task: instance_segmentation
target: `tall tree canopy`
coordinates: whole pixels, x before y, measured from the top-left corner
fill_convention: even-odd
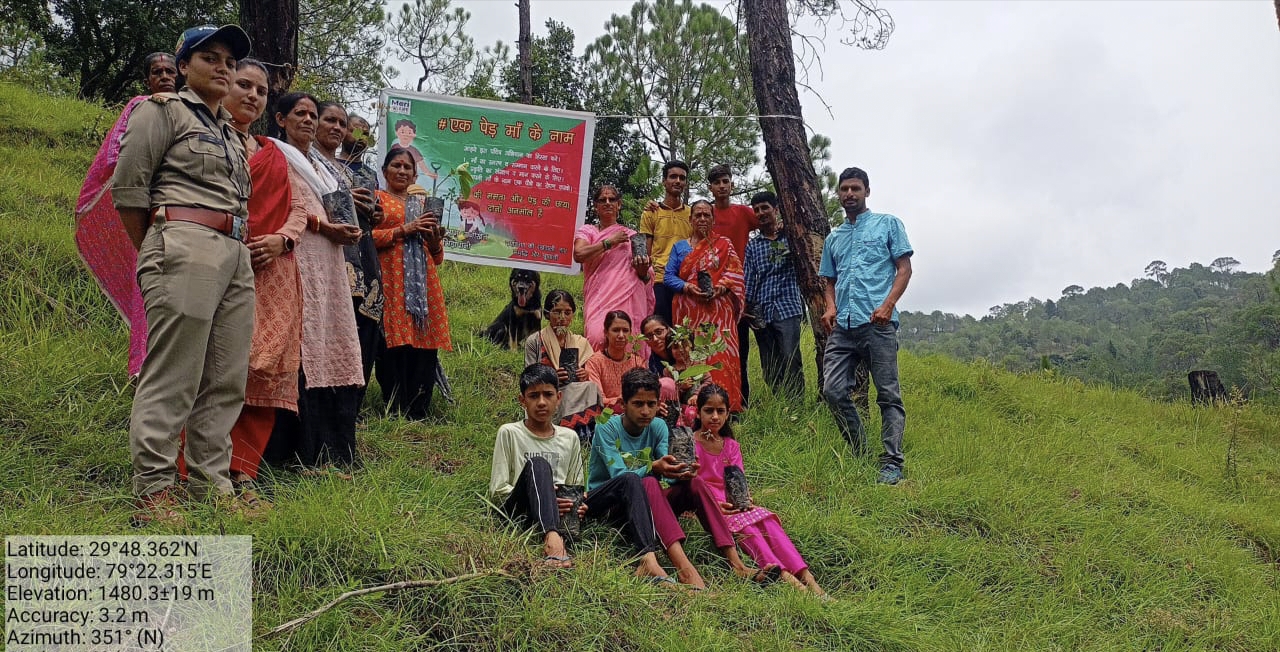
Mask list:
[[[476,55],[473,39],[464,32],[471,14],[458,6],[451,8],[449,0],[414,0],[403,5],[400,12],[388,18],[387,27],[391,43],[400,59],[413,64],[417,69],[416,91],[454,92],[465,85],[465,76]]]
[[[603,75],[593,76],[587,61],[574,55],[575,33],[562,23],[549,19],[546,23],[547,35],[532,38],[530,76],[534,105],[593,112],[604,115],[625,113],[635,110],[635,103],[626,101],[614,93],[609,79]],[[649,187],[632,187],[630,181],[646,154],[643,142],[627,119],[615,118],[597,119],[592,155],[591,182],[592,188],[606,182],[614,184],[624,196],[648,197]],[[504,100],[520,101],[521,78],[518,62],[512,60],[501,74]]]
[[[819,378],[822,378],[826,333],[819,321],[826,308],[824,281],[817,275],[823,237],[831,230],[823,190],[830,187],[830,170],[824,168],[824,178],[819,177],[813,163],[816,157],[829,154],[830,140],[816,136],[807,142],[796,80],[796,58],[792,43],[792,14],[785,0],[742,0],[741,6],[750,46],[750,71],[765,147],[767,168],[778,191],[780,207],[785,218],[784,229],[791,247],[799,285],[807,303],[814,334]],[[893,28],[886,12],[875,8],[874,0],[856,0],[857,11],[853,28],[854,42],[863,48],[882,49]],[[823,21],[837,15],[848,22],[837,0],[800,0],[796,16],[809,11]]]
[[[5,20],[23,24],[40,36],[46,47],[45,58],[59,69],[65,77],[76,79],[78,97],[101,99],[108,102],[120,102],[141,91],[145,55],[155,51],[172,52],[181,32],[186,28],[204,23],[230,22],[235,14],[230,4],[176,0],[161,2],[138,2],[134,0],[56,0],[29,2],[5,0]]]
[[[575,35],[566,25],[549,19],[545,24],[546,34],[531,37],[529,74],[532,91],[532,103],[536,105],[609,115],[634,113],[635,104],[613,92],[612,80],[601,74],[583,58],[575,55]],[[592,187],[607,183],[617,186],[631,210],[624,210],[623,217],[638,214],[637,207],[651,196],[652,189],[648,184],[647,153],[644,142],[628,118],[598,118],[595,126],[590,183]],[[515,102],[521,101],[522,79],[518,61],[508,58],[509,48],[501,43],[484,50],[476,64],[470,81],[462,91],[469,97]]]
[[[755,114],[745,40],[733,21],[709,4],[695,4],[690,0],[642,0],[633,5],[628,14],[612,16],[606,25],[606,32],[587,48],[587,57],[607,81],[606,89],[622,104],[634,102],[638,110],[640,134],[661,160],[682,159],[690,164],[692,181],[698,182],[708,166],[724,162],[744,172],[758,161],[759,130],[755,121],[723,117]],[[699,116],[691,120],[676,116]]]
[[[354,105],[373,99],[398,71],[383,64],[383,49],[386,43],[385,18],[382,0],[300,0],[299,15],[298,72],[293,88],[310,92],[318,96]]]

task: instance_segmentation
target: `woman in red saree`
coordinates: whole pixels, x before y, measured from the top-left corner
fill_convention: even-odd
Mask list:
[[[676,243],[670,253],[663,282],[676,294],[671,305],[675,325],[694,328],[703,323],[714,323],[728,347],[712,357],[706,363],[720,366],[709,374],[712,381],[724,388],[729,395],[731,412],[741,412],[740,361],[738,357],[737,324],[744,305],[744,283],[743,268],[730,240],[713,232],[714,219],[710,202],[699,199],[690,206],[694,233],[690,238]],[[700,273],[705,273],[703,281],[699,281]]]

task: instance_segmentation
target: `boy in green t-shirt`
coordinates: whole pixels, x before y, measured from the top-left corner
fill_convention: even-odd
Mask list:
[[[557,497],[556,488],[564,486],[583,487],[584,479],[580,442],[574,431],[554,424],[552,420],[560,401],[556,372],[548,366],[536,364],[525,367],[519,379],[520,391],[519,401],[526,413],[525,420],[503,425],[497,431],[488,493],[496,500],[502,500],[502,510],[513,518],[522,518],[531,526],[537,526],[544,535],[544,565],[555,568],[568,568],[573,565],[565,544],[565,529],[562,519],[574,506],[574,499]],[[587,508],[585,502],[578,505],[578,518],[585,514]]]

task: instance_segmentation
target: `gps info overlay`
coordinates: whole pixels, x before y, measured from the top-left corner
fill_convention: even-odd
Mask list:
[[[227,651],[251,651],[252,600],[252,538],[248,536],[10,536],[5,538],[4,604],[4,646],[8,652]]]

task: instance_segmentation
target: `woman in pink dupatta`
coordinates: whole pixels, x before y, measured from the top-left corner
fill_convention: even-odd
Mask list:
[[[110,186],[119,155],[121,140],[131,114],[135,108],[149,97],[144,95],[131,99],[107,135],[89,169],[75,209],[77,219],[75,239],[80,256],[104,292],[130,327],[128,373],[132,378],[139,373],[146,353],[147,325],[143,301],[136,278],[137,253],[113,204]]]
[[[676,295],[673,300],[672,309],[675,324],[695,327],[704,323],[716,324],[728,348],[708,359],[709,364],[719,364],[719,368],[709,373],[711,380],[725,389],[729,396],[729,410],[741,413],[740,361],[738,355],[737,324],[743,310],[745,286],[742,265],[730,240],[712,231],[714,220],[710,202],[699,200],[690,205],[694,232],[692,236],[675,244],[668,259],[664,282]],[[708,295],[699,288],[698,272],[706,272],[710,277],[711,291]]]
[[[113,205],[110,184],[119,156],[121,140],[132,111],[150,96],[141,94],[130,100],[105,138],[87,173],[75,210],[77,220],[75,239],[80,256],[104,292],[130,327],[128,373],[132,378],[139,374],[146,353],[147,327],[144,305],[136,278],[136,262],[137,254]],[[145,58],[148,75],[146,82],[151,93],[175,93],[177,72],[174,54],[155,52]]]
[[[651,284],[652,270],[647,257],[639,258],[633,255],[629,238],[637,232],[618,223],[621,196],[615,186],[605,184],[598,189],[593,198],[600,225],[584,225],[575,233],[574,260],[582,264],[584,273],[584,300],[583,315],[585,336],[595,351],[606,349],[603,319],[606,313],[616,310],[641,318],[652,313],[655,301]]]

